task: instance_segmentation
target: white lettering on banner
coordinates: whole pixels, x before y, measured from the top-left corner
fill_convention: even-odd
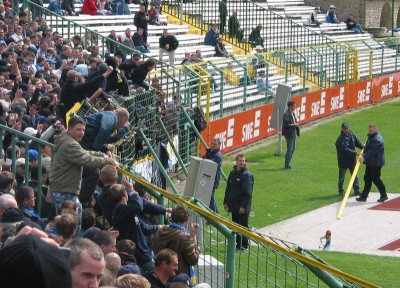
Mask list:
[[[242,142],[252,139],[259,136],[260,132],[259,127],[260,129],[260,122],[261,110],[257,110],[255,113],[255,115],[254,122],[251,122],[243,125],[242,129],[242,133],[243,137],[242,138]]]
[[[320,101],[313,102],[311,105],[311,117],[317,116],[325,113],[325,103],[326,93],[324,90],[321,94],[321,98]]]
[[[300,121],[305,120],[306,102],[306,97],[302,97],[300,107],[296,107],[295,111],[295,115],[298,121]]]
[[[274,128],[270,128],[271,118],[272,120],[272,116],[271,114],[268,118],[268,129],[267,131],[268,133],[274,131],[276,130]]]
[[[381,87],[381,97],[390,96],[393,92],[393,76],[389,77],[389,83],[387,84],[383,84]]]
[[[338,96],[335,96],[331,98],[331,111],[337,110],[343,108],[344,102],[344,97],[345,87],[340,87],[340,91]]]
[[[236,119],[232,118],[228,120],[228,125],[227,130],[216,134],[215,137],[217,137],[221,139],[221,150],[229,147],[233,146],[234,125],[235,120]]]
[[[370,101],[371,85],[372,84],[371,81],[368,81],[366,84],[366,88],[358,91],[358,93],[357,104],[364,103],[364,102],[368,102]]]

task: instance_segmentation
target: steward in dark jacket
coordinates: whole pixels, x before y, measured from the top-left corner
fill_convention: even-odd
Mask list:
[[[379,132],[374,133],[376,134],[368,134],[368,138],[365,146],[363,155],[364,159],[364,163],[368,166],[375,167],[380,167],[384,166],[385,162],[384,151],[384,142],[382,137]]]
[[[236,165],[235,165],[229,175],[227,182],[226,192],[225,193],[224,204],[227,204],[230,212],[234,214],[238,214],[241,207],[245,208],[244,214],[250,214],[251,208],[254,179],[250,171],[245,167],[239,170],[238,170]]]
[[[357,152],[355,148],[363,149],[364,146],[355,135],[351,130],[348,134],[342,131],[340,135],[337,139],[336,144],[338,163],[338,168],[348,168],[353,169],[356,163],[356,158]]]
[[[224,200],[224,209],[227,211],[232,213],[232,221],[244,227],[248,228],[248,221],[251,208],[254,180],[253,176],[247,169],[244,155],[240,154],[236,156],[236,166],[234,166],[228,177]],[[248,238],[238,234],[236,238],[236,249],[239,251],[246,251],[249,244]]]

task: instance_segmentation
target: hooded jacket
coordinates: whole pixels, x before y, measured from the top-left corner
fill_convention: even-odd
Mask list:
[[[64,133],[55,137],[54,155],[53,164],[50,173],[50,192],[61,192],[77,194],[78,195],[81,187],[83,167],[90,168],[101,168],[107,165],[114,165],[114,160],[110,158],[105,158],[103,153],[99,152],[89,151],[84,150],[79,143],[67,133]]]
[[[169,248],[178,254],[178,268],[179,274],[183,273],[189,276],[189,267],[197,264],[198,262],[200,251],[196,244],[194,242],[192,237],[187,233],[178,229],[166,226],[159,229],[155,235],[154,248],[154,253],[157,254],[161,250],[165,248]]]

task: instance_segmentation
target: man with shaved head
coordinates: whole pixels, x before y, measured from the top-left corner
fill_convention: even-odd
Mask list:
[[[98,151],[105,153],[109,156],[111,156],[108,145],[116,142],[122,139],[127,132],[130,126],[129,119],[129,112],[124,108],[119,108],[114,111],[104,111],[85,116],[83,118],[86,123],[86,128],[85,133],[80,143],[85,150]],[[83,173],[83,180],[79,197],[82,204],[85,206],[85,203],[91,202],[92,196],[96,188],[100,175],[100,170],[97,168],[84,168]],[[118,132],[113,136],[114,131]]]
[[[111,272],[115,279],[117,276],[118,272],[121,267],[121,260],[120,256],[116,253],[114,252],[110,252],[112,253],[108,253],[105,257],[105,264],[107,269]]]

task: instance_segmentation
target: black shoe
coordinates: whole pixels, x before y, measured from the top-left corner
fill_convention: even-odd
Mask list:
[[[358,197],[357,199],[356,197],[356,201],[361,202],[366,202],[367,198],[362,197]]]
[[[382,203],[384,202],[389,199],[387,198],[389,197],[385,196],[383,197],[379,197],[381,198],[376,201]]]
[[[354,191],[354,196],[361,196],[362,195],[361,192],[357,191],[355,193]]]
[[[339,196],[344,196],[344,191],[339,191]]]

